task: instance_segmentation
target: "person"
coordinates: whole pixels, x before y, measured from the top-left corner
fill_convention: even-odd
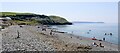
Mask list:
[[[50,35],[52,35],[52,29],[50,32]]]
[[[42,31],[46,31],[46,28],[42,28]]]
[[[96,47],[98,46],[96,42],[93,42],[93,46],[97,46]]]
[[[102,46],[102,43],[100,43],[99,46]]]
[[[93,40],[97,40],[94,36],[92,39]]]
[[[112,33],[109,34],[112,35]]]
[[[86,33],[89,34],[89,32]]]
[[[100,47],[104,47],[101,42],[99,45]]]
[[[73,30],[72,33],[73,35]]]
[[[21,24],[20,27],[22,28]]]
[[[104,34],[107,35],[107,33]]]
[[[20,38],[20,34],[18,30],[17,31],[18,35],[17,38]]]
[[[38,28],[40,28],[39,26]]]
[[[90,29],[89,31],[91,31]]]
[[[105,38],[102,39],[105,41]]]

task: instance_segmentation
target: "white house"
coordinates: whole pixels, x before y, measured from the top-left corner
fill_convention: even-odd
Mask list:
[[[0,17],[0,26],[3,22],[3,18]]]
[[[5,19],[6,20],[11,20],[11,18],[9,17],[3,17],[5,18],[1,17],[0,18],[0,25],[2,25]]]

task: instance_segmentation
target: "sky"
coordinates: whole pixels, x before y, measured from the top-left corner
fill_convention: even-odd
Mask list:
[[[2,9],[3,10],[0,10],[1,11],[5,11],[16,12],[27,12],[39,14],[51,15],[55,15],[63,17],[67,19],[67,20],[72,22],[73,21],[84,21],[99,22],[113,23],[117,23],[118,21],[118,2],[1,2],[0,5]]]
[[[0,0],[0,2],[116,2],[120,1],[120,0]]]

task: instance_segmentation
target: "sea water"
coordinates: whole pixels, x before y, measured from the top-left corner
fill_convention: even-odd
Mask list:
[[[73,25],[59,25],[55,26],[57,25],[52,26],[52,28],[56,28],[61,31],[70,33],[74,34],[78,36],[82,36],[90,38],[93,38],[94,37],[101,40],[104,38],[105,38],[105,41],[116,44],[118,44],[118,24],[116,23],[73,23]],[[105,35],[106,32],[107,35]],[[109,34],[112,33],[112,35]]]

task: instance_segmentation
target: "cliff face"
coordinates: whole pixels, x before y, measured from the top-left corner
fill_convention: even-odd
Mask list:
[[[23,13],[9,12],[0,12],[0,17],[9,17],[13,20],[11,21],[14,22],[21,24],[19,23],[32,24],[30,23],[34,24],[38,23],[37,24],[52,25],[69,25],[73,24],[69,22],[65,19],[61,17],[57,16],[52,16],[42,15],[30,13]]]

